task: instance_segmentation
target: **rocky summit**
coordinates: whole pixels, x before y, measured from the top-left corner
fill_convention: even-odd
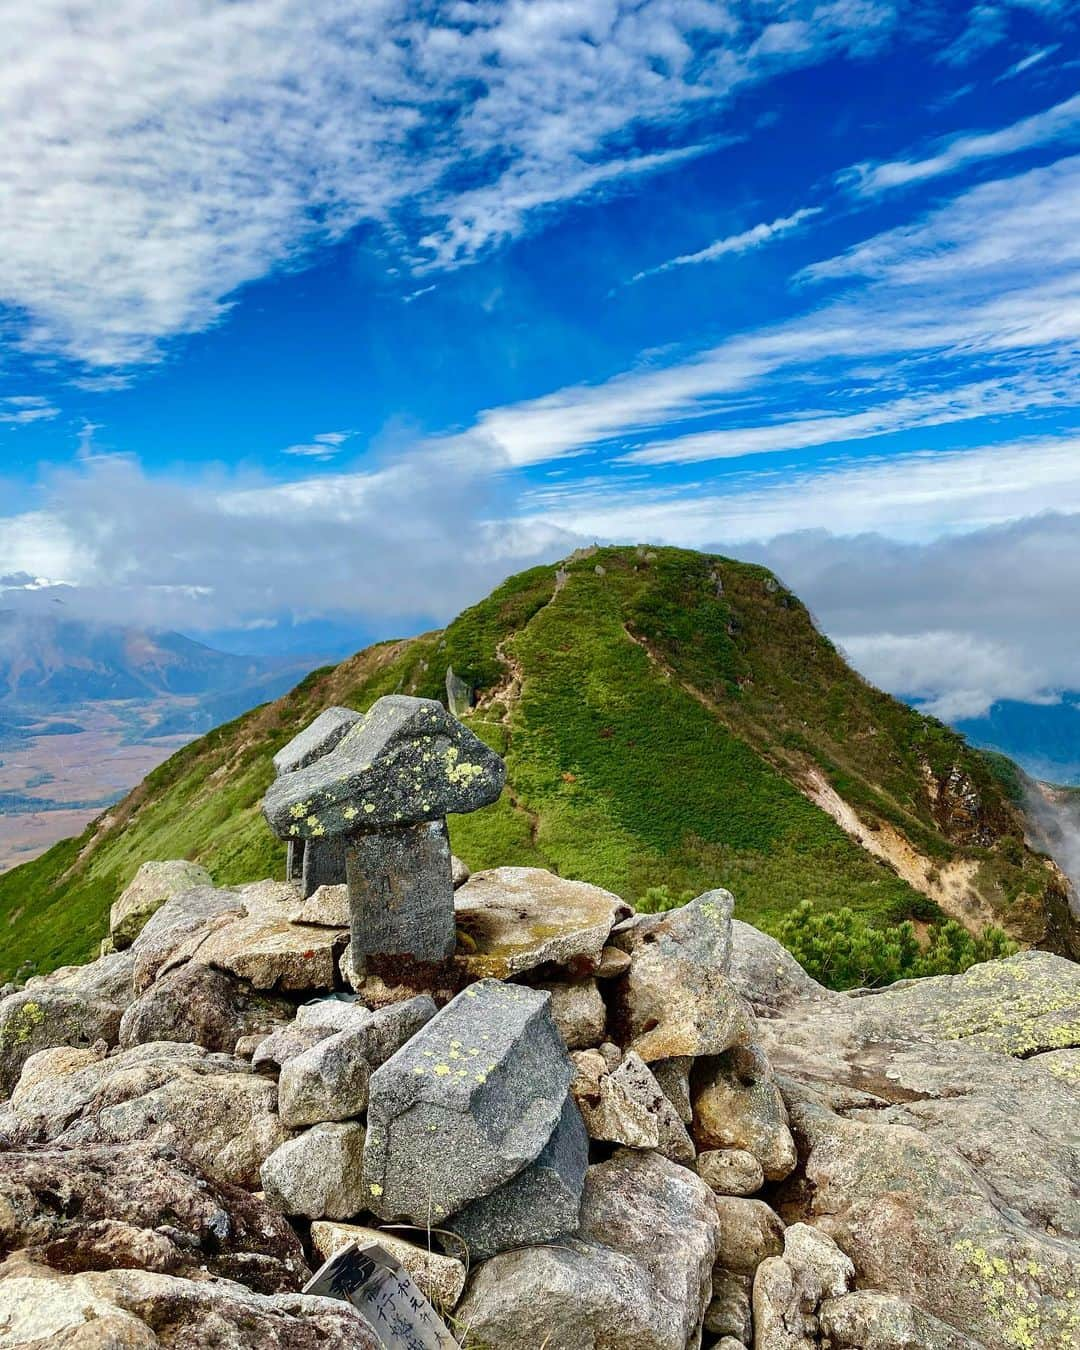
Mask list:
[[[394,910],[399,851],[363,850],[363,822],[343,834],[349,881],[306,895],[302,877],[215,888],[199,869],[158,859],[113,904],[113,934],[99,960],[32,978],[0,1004],[0,1349],[377,1350],[411,1344],[343,1300],[303,1293],[316,1267],[346,1244],[376,1241],[406,1270],[462,1350],[1070,1350],[1080,1341],[1080,965],[1034,949],[950,975],[840,993],[818,985],[774,939],[733,917],[733,896],[716,888],[661,914],[639,913],[612,892],[533,867],[451,868],[456,945],[443,959],[420,962],[393,947],[400,925],[378,927],[379,970],[355,959],[357,886]],[[333,748],[312,740],[307,764],[283,764],[274,801],[293,791],[292,775],[337,773],[360,724],[332,718]],[[419,754],[440,754],[456,735],[449,720],[420,726]],[[365,792],[397,793],[396,769],[385,785],[360,784]],[[406,914],[429,901],[410,889]],[[474,804],[440,799],[433,812]]]

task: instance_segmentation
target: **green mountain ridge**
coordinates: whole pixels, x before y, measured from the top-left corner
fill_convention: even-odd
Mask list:
[[[220,886],[283,873],[283,851],[262,820],[258,804],[272,777],[271,756],[326,705],[366,706],[388,692],[444,698],[451,668],[471,726],[507,759],[508,787],[493,808],[450,821],[454,849],[474,868],[508,864],[537,865],[605,886],[635,902],[659,887],[672,896],[723,885],[736,895],[738,917],[775,932],[804,900],[824,911],[847,907],[880,928],[952,914],[975,930],[992,921],[1022,942],[1067,948],[1067,891],[1054,864],[1024,847],[1025,825],[1008,767],[970,748],[963,738],[868,685],[849,668],[797,598],[763,568],[680,549],[605,548],[514,576],[439,632],[375,645],[183,748],[76,839],[0,877],[1,977],[87,958],[106,931],[109,906],[143,860],[184,856],[205,864]]]

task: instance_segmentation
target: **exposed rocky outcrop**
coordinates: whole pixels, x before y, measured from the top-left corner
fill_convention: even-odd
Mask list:
[[[732,897],[714,890],[669,913],[634,915],[610,892],[518,867],[477,874],[457,890],[458,947],[444,962],[406,963],[398,976],[346,966],[341,893],[270,881],[221,891],[202,884],[167,895],[126,950],[31,983],[0,1006],[0,1347],[263,1347],[376,1350],[380,1338],[353,1308],[301,1293],[312,1267],[348,1242],[379,1241],[403,1263],[469,1350],[1071,1350],[1080,1327],[1080,967],[1035,951],[950,976],[841,995],[818,986],[773,939],[732,919]]]

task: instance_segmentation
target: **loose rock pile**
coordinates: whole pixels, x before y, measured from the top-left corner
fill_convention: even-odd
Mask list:
[[[1036,951],[951,976],[843,996],[818,987],[776,942],[732,918],[732,897],[716,890],[664,915],[636,915],[609,891],[528,868],[449,869],[457,945],[442,961],[394,960],[366,937],[356,960],[355,889],[370,897],[397,863],[340,835],[353,861],[349,882],[304,886],[311,835],[296,879],[217,890],[189,863],[148,864],[114,907],[111,949],[98,962],[32,980],[0,1007],[0,1347],[263,1347],[374,1350],[381,1342],[355,1309],[298,1293],[314,1267],[347,1242],[377,1239],[404,1264],[468,1350],[829,1350],[1000,1350],[1080,1345],[1080,966]],[[332,760],[355,776],[363,720],[326,715],[284,755],[278,785],[314,772],[346,815]],[[377,715],[382,800],[397,792],[398,752],[413,793],[417,756],[463,742],[453,727],[395,741]],[[390,708],[395,727],[419,725],[408,706]],[[307,815],[321,816],[312,780],[303,779]],[[403,913],[424,900],[410,884]]]

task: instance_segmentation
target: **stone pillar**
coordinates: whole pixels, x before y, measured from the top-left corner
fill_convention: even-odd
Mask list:
[[[345,854],[352,914],[352,959],[356,970],[367,955],[407,955],[418,961],[437,962],[454,954],[456,937],[450,845],[446,823],[444,819],[403,828],[359,833],[348,837]]]

